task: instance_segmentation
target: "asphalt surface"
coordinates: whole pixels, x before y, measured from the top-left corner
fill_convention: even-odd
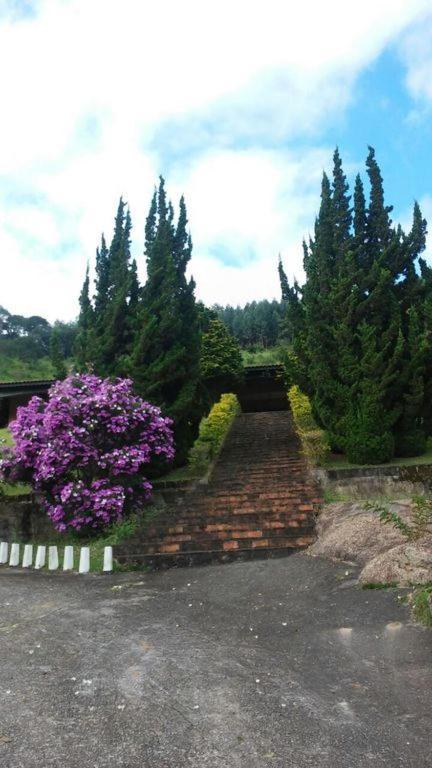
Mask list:
[[[401,591],[362,590],[355,584],[356,568],[298,555],[282,559],[173,570],[159,573],[88,576],[0,571],[0,768],[184,768],[257,768],[263,766],[330,768],[424,768],[432,766],[432,632],[411,623],[408,608],[397,598]]]

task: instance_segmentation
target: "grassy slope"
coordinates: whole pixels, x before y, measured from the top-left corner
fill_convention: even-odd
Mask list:
[[[428,445],[426,452],[419,456],[406,458],[394,458],[390,461],[383,464],[375,465],[370,464],[368,465],[353,464],[347,461],[343,455],[338,455],[332,454],[329,461],[325,464],[327,469],[346,469],[369,468],[391,466],[412,466],[430,464],[432,463],[432,445]]]
[[[52,364],[48,357],[40,358],[33,361],[29,361],[1,354],[0,357],[0,381],[5,382],[23,380],[52,379],[54,375]]]
[[[7,496],[14,496],[26,494],[30,493],[31,489],[30,486],[22,484],[14,484],[0,483],[0,491]],[[13,442],[11,434],[7,428],[2,428],[0,431],[0,440],[2,440],[8,445],[12,445]]]
[[[280,349],[276,347],[272,348],[252,350],[241,349],[243,364],[246,366],[257,365],[276,364],[281,362]]]

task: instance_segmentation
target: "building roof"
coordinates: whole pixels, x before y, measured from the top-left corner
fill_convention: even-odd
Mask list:
[[[10,397],[15,395],[24,394],[34,394],[45,393],[55,382],[54,378],[49,380],[25,380],[9,382],[0,382],[0,398]]]

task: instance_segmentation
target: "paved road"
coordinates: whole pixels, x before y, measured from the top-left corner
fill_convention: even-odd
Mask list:
[[[3,768],[232,768],[290,767],[312,768],[426,768],[431,766],[432,684],[432,632],[410,623],[408,609],[398,601],[396,591],[363,591],[355,585],[355,568],[297,555],[283,559],[168,571],[162,573],[83,577],[0,571],[0,763]]]

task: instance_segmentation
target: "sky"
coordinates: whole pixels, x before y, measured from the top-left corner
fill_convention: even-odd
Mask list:
[[[77,299],[88,260],[92,263],[102,231],[109,241],[120,194],[128,203],[134,224],[132,250],[144,280],[143,233],[145,219],[158,174],[163,174],[174,205],[185,194],[194,248],[190,269],[197,283],[197,296],[208,304],[242,304],[253,299],[280,298],[276,260],[281,253],[289,278],[302,279],[302,240],[313,230],[323,170],[331,172],[333,150],[338,144],[349,180],[363,171],[368,145],[374,145],[384,178],[387,203],[394,205],[393,218],[408,229],[415,198],[432,223],[432,0],[362,0],[361,4],[339,0],[234,0],[167,0],[163,3],[135,0],[0,0],[0,262],[0,304],[12,312],[71,321],[78,313]]]

